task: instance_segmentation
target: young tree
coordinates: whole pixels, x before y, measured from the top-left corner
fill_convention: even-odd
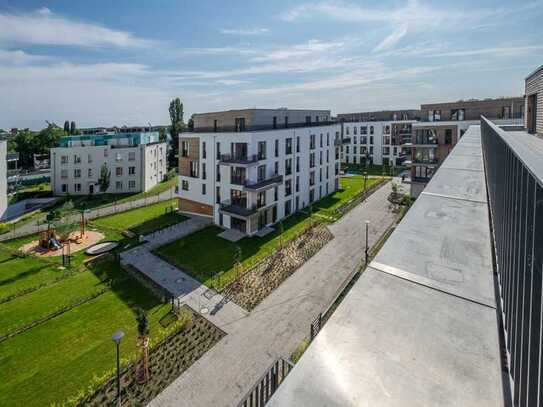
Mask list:
[[[106,164],[105,162],[101,167],[100,171],[100,175],[98,181],[98,182],[101,192],[106,192],[110,185],[110,183],[111,173]]]
[[[77,130],[75,121],[71,121],[70,126],[70,134],[73,135],[77,134]]]
[[[183,115],[184,115],[183,108],[183,103],[178,98],[171,100],[169,107],[169,112],[171,123],[170,129],[171,139],[171,147],[169,155],[168,160],[170,167],[177,167],[176,158],[178,154],[179,144],[179,133],[183,130],[184,126]]]
[[[149,365],[148,361],[149,339],[149,323],[146,312],[138,308],[136,318],[137,323],[138,335],[140,340],[140,344],[142,351],[142,377],[141,375],[142,382],[146,382],[149,378]]]
[[[66,120],[64,124],[64,132],[67,134],[71,133],[70,132],[70,124],[68,120]]]

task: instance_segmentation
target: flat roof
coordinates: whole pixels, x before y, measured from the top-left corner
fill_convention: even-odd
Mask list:
[[[530,73],[525,79],[526,80],[530,79],[533,76],[537,74],[541,71],[543,70],[543,65],[540,66]]]
[[[380,251],[350,291],[270,401],[269,406],[328,406],[504,406],[498,328],[493,282],[488,212],[481,152],[480,126],[470,126]]]
[[[421,111],[429,107],[443,105],[457,105],[477,103],[491,103],[503,101],[512,101],[516,100],[519,101],[524,99],[524,96],[505,96],[507,97],[492,98],[480,99],[462,100],[445,102],[441,102],[421,104]]]
[[[228,110],[218,111],[199,113],[194,113],[193,116],[209,115],[223,113],[236,112],[259,111],[266,111],[289,112],[305,112],[303,111],[312,112],[326,112],[328,113],[332,110],[328,109],[300,109],[278,108],[244,108],[240,109],[232,109]]]

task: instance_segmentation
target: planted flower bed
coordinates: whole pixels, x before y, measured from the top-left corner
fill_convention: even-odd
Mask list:
[[[137,374],[139,361],[128,366],[121,372],[122,396],[123,406],[142,406],[147,404],[221,339],[226,334],[210,322],[187,307],[183,307],[190,312],[190,318],[182,325],[180,329],[152,349],[149,353],[149,366],[150,376],[148,381],[142,384],[138,383]],[[115,405],[116,397],[116,380],[114,375],[91,395],[79,401],[78,406],[98,406]]]
[[[333,238],[332,234],[324,224],[319,224],[312,227],[280,249],[251,268],[223,289],[223,294],[247,310],[252,310],[272,291],[322,248],[325,244]]]

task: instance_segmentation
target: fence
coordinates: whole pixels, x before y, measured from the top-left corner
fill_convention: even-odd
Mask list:
[[[238,405],[238,407],[263,407],[269,400],[286,377],[293,367],[293,364],[284,359],[280,358],[273,363],[246,395]]]
[[[163,193],[142,198],[142,199],[121,203],[114,203],[110,205],[90,210],[85,216],[85,220],[91,220],[106,216],[108,216],[127,211],[173,199],[177,196],[172,189]],[[36,221],[36,223],[28,223],[1,235],[0,236],[0,241],[5,241],[41,232],[47,229],[47,224],[44,220],[45,214],[41,220]],[[81,214],[74,214],[64,218],[56,224],[67,224],[80,222],[81,218]]]
[[[484,118],[481,122],[482,142],[493,237],[494,251],[506,349],[508,356],[511,387],[514,406],[543,406],[542,367],[542,310],[543,230],[543,158],[540,154],[543,148],[543,141],[527,134],[509,134]]]

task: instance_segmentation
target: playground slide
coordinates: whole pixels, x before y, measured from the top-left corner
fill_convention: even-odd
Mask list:
[[[50,238],[49,242],[50,246],[51,247],[56,250],[60,249],[61,247],[61,246],[57,239],[53,238]]]

